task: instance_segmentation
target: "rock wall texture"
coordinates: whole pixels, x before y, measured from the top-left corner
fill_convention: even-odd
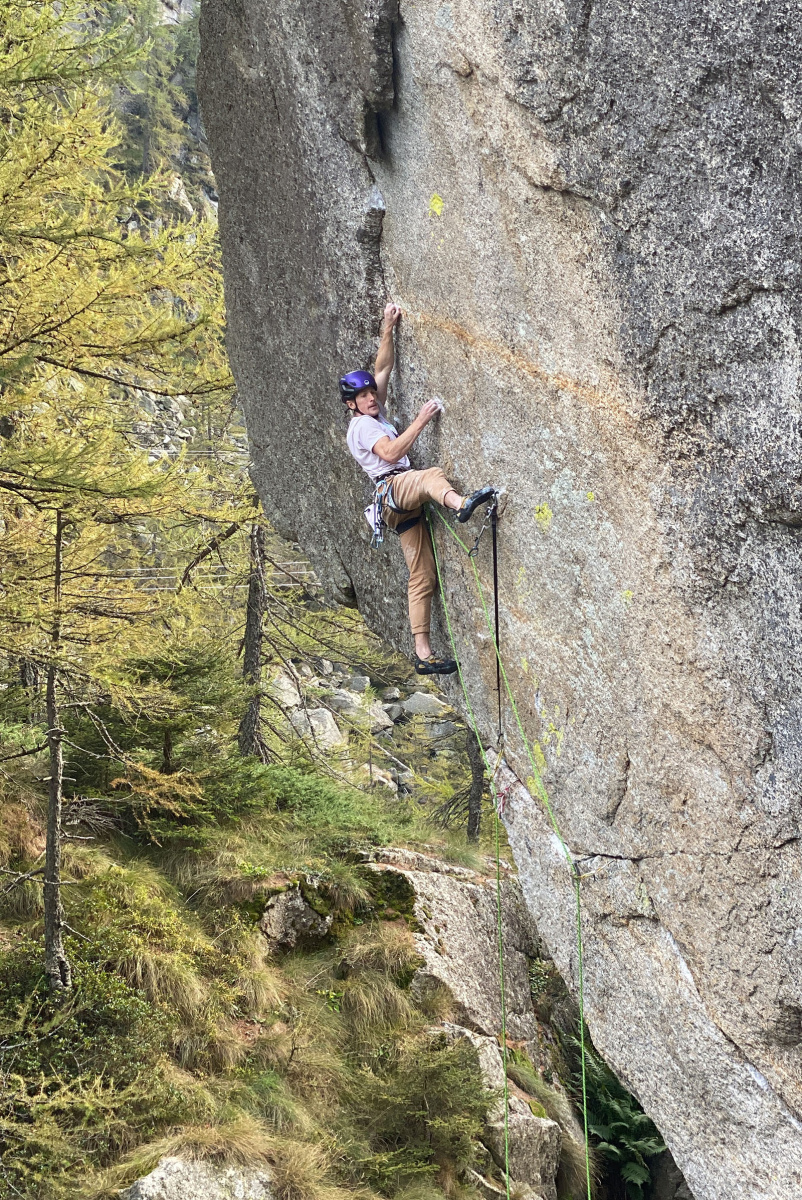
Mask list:
[[[259,1169],[233,1166],[223,1166],[207,1162],[190,1160],[172,1156],[162,1159],[152,1171],[118,1194],[121,1200],[275,1200],[272,1175],[266,1165]]]
[[[385,637],[406,648],[403,562],[397,544],[377,555],[368,549],[361,478],[344,450],[336,375],[370,360],[386,295],[404,305],[393,406],[404,422],[431,392],[446,398],[446,412],[421,442],[418,462],[442,462],[458,487],[493,481],[510,492],[500,534],[503,645],[525,726],[544,756],[544,775],[569,849],[582,862],[587,1015],[595,1042],[656,1120],[697,1200],[802,1196],[802,1035],[800,857],[802,506],[799,321],[802,285],[797,225],[802,145],[802,12],[781,0],[488,0],[206,0],[202,16],[202,102],[219,190],[232,360],[246,411],[258,489],[287,532],[301,540],[333,596],[354,600]],[[571,881],[540,806],[518,785],[509,808],[509,829],[531,913],[567,980],[577,984]],[[450,541],[440,545],[471,697],[485,731],[492,732],[495,670],[467,565]],[[507,725],[506,763],[521,782],[531,773],[513,725]],[[488,546],[478,568],[489,581]]]
[[[412,895],[412,913],[419,928],[414,940],[422,961],[410,987],[420,997],[435,987],[445,990],[452,1019],[432,1026],[443,1030],[450,1039],[466,1038],[475,1047],[485,1084],[497,1092],[503,1088],[505,1075],[499,1039],[503,1027],[497,956],[497,898],[493,862],[485,861],[485,874],[443,862],[431,856],[395,847],[369,854],[371,870],[403,877]],[[519,882],[507,869],[501,882],[507,1027],[508,1040],[525,1050],[534,1064],[541,1062],[553,1036],[536,1019],[528,976],[529,962],[541,952],[541,943],[527,913]],[[558,1200],[557,1180],[563,1137],[581,1138],[579,1127],[562,1129],[555,1121],[534,1115],[523,1093],[510,1082],[507,1115],[510,1191],[523,1200]],[[491,1111],[481,1139],[503,1181],[505,1165],[505,1132],[504,1103],[500,1100]],[[504,1200],[505,1184],[487,1177],[481,1153],[470,1178],[483,1200]]]

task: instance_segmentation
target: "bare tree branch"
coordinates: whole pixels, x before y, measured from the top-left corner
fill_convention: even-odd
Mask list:
[[[241,528],[241,522],[234,522],[223,531],[212,539],[187,566],[184,571],[179,586],[179,590],[185,586],[189,580],[194,569],[203,561],[214,553],[222,543],[234,535]]]
[[[27,749],[10,755],[0,757],[0,762],[5,762],[36,754],[40,752],[48,747],[47,740],[39,745],[31,749]]]

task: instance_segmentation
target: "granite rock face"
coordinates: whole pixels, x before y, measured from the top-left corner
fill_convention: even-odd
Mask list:
[[[271,897],[267,902],[259,927],[265,937],[272,952],[293,950],[310,943],[314,944],[326,936],[334,919],[329,915],[321,916],[305,900],[299,887],[294,886]]]
[[[202,102],[219,190],[232,360],[246,414],[258,489],[286,532],[302,541],[331,595],[354,602],[388,639],[407,649],[403,564],[398,544],[370,552],[362,479],[344,449],[336,376],[370,360],[386,295],[404,306],[392,407],[403,423],[431,393],[443,395],[447,407],[416,448],[417,462],[441,462],[458,488],[493,481],[511,497],[500,527],[501,639],[511,682],[567,847],[582,862],[587,1016],[595,1042],[657,1122],[697,1200],[802,1196],[802,906],[800,888],[802,422],[800,418],[800,264],[798,222],[802,133],[802,11],[780,0],[644,0],[635,6],[622,0],[451,0],[208,0],[202,11]],[[509,828],[529,909],[568,983],[578,984],[572,881],[548,820],[524,787],[533,770],[508,712]],[[440,531],[449,604],[475,712],[488,735],[493,731],[495,665],[469,568]],[[486,587],[491,579],[487,545],[476,562]]]
[[[154,1170],[119,1194],[122,1200],[274,1200],[275,1193],[272,1184],[272,1175],[266,1166],[260,1169],[220,1165],[170,1156],[162,1159]]]
[[[474,1047],[486,1086],[500,1094],[506,1076],[499,1041],[503,1026],[498,964],[497,896],[494,864],[487,860],[484,873],[452,865],[428,855],[394,847],[372,852],[369,869],[403,876],[412,898],[412,913],[419,929],[414,938],[422,961],[411,983],[411,991],[421,1000],[433,988],[446,989],[454,1021],[445,1021],[439,1026],[450,1040],[465,1039]],[[542,1034],[534,1010],[528,974],[529,962],[543,949],[527,912],[518,881],[507,868],[501,881],[507,1039],[513,1044],[526,1049],[534,1063],[540,1058]],[[534,1114],[525,1098],[510,1084],[506,1125],[511,1192],[528,1200],[557,1200],[556,1179],[564,1136],[557,1122]],[[505,1167],[505,1113],[503,1100],[497,1101],[490,1113],[481,1139],[502,1175]],[[497,1185],[477,1171],[473,1178],[481,1194],[493,1194]]]

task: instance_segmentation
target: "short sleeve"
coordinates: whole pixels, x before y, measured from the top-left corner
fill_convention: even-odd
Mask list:
[[[359,422],[358,428],[355,432],[355,442],[358,448],[371,453],[376,443],[384,436],[391,436],[388,430],[380,422],[369,416],[364,416]]]

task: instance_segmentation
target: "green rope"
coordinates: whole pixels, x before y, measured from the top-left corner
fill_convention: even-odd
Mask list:
[[[504,962],[503,921],[501,886],[500,828],[499,803],[495,783],[495,772],[491,770],[470,700],[457,651],[442,579],[439,562],[429,515],[427,507],[427,519],[433,550],[441,598],[452,652],[457,665],[458,674],[470,720],[489,780],[494,804],[495,823],[496,897],[497,940],[498,947],[501,1018],[501,1048],[503,1064],[504,1138],[504,1155],[506,1200],[510,1200],[509,1147],[509,1096],[507,1072],[507,1034]]]
[[[584,1008],[584,961],[581,914],[580,879],[572,856],[564,840],[524,729],[499,649],[496,633],[493,626],[474,556],[469,553],[469,549],[443,515],[435,509],[437,515],[447,530],[469,557],[486,623],[492,639],[497,661],[519,733],[528,757],[537,793],[546,810],[553,830],[559,842],[573,878],[576,903],[576,921],[578,966],[579,1017],[587,1199],[592,1200],[592,1190],[589,1145]],[[473,728],[479,743],[486,769],[490,776],[490,769],[469,698],[454,640],[429,510],[427,505],[427,519],[434,555],[440,593],[453,654],[458,666],[458,674]],[[491,790],[496,810],[497,901],[499,908],[498,921],[501,932],[499,837],[498,825],[500,821],[494,780],[491,774]],[[505,1155],[507,1142],[506,1041],[504,1048],[505,1084]],[[503,971],[502,967],[502,997],[503,993]],[[505,1022],[504,1011],[501,1018]]]

